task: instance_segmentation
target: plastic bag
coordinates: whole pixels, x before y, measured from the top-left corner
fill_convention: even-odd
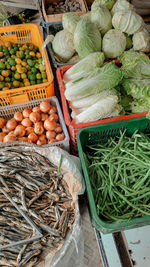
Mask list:
[[[73,202],[75,203],[75,207],[76,217],[72,227],[71,231],[68,231],[67,235],[63,243],[56,249],[50,250],[44,252],[41,261],[37,266],[38,267],[80,267],[83,265],[84,249],[84,241],[83,234],[81,228],[80,216],[78,202],[78,195],[84,193],[85,187],[84,181],[81,172],[81,166],[79,158],[72,156],[67,152],[58,147],[54,146],[53,147],[45,148],[39,147],[33,144],[21,142],[14,142],[12,143],[1,143],[0,146],[1,149],[6,146],[16,147],[17,146],[21,146],[24,151],[28,150],[37,152],[42,155],[48,158],[51,162],[57,166],[64,175],[64,178],[68,185],[70,193],[72,194]]]

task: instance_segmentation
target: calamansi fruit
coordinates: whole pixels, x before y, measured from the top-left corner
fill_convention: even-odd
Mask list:
[[[21,78],[21,75],[18,73],[15,73],[14,77],[17,81],[18,80]]]
[[[3,70],[1,73],[2,76],[7,77],[9,76],[10,72],[7,70]]]
[[[14,82],[13,80],[13,86],[17,88],[18,86],[19,88],[20,82],[15,80]]]

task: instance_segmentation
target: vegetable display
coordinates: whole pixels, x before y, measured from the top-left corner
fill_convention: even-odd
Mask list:
[[[111,138],[105,143],[101,144],[89,145],[86,149],[86,153],[85,155],[90,179],[92,187],[98,215],[106,222],[117,222],[130,220],[136,218],[147,216],[150,216],[150,208],[149,204],[150,200],[150,194],[149,190],[150,184],[150,170],[149,166],[150,158],[150,140],[149,136],[136,132],[130,137],[126,136],[125,131],[115,138]]]
[[[14,117],[7,121],[3,118],[0,118],[0,127],[2,131],[0,134],[0,142],[21,141],[35,143],[40,146],[64,140],[65,136],[62,129],[62,126],[60,125],[56,107],[51,104],[50,101],[43,101],[40,105],[33,108],[34,109],[28,108],[24,109],[22,113],[17,111],[14,115]]]
[[[13,44],[7,41],[8,42],[5,42],[4,46],[0,46],[0,90],[4,90],[2,91],[8,90],[14,88],[24,87],[37,84],[46,83],[47,81],[47,77],[45,65],[43,63],[42,56],[40,52],[39,53],[39,48],[30,43],[22,44]]]
[[[130,49],[134,51],[146,52],[146,53],[150,51],[150,40],[149,35],[143,20],[141,16],[136,13],[134,7],[126,0],[95,0],[91,7],[91,11],[87,14],[80,16],[70,13],[64,14],[62,20],[62,24],[65,31],[66,36],[61,36],[62,32],[56,34],[52,42],[52,46],[54,54],[57,60],[62,63],[65,62],[69,62],[71,58],[75,53],[79,55],[79,60],[94,52],[104,52],[105,58],[115,58],[119,56],[126,50]],[[68,43],[67,35],[72,34],[72,41]],[[70,56],[65,56],[68,52]],[[71,48],[72,54],[69,52]],[[59,40],[58,36],[61,37]]]

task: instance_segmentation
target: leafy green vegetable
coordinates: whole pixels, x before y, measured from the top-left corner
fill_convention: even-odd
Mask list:
[[[78,21],[79,23],[80,17],[73,13],[70,12],[68,13],[63,14],[62,21],[63,28],[69,32],[73,34],[76,28]]]
[[[91,21],[95,23],[97,25],[99,30],[102,35],[103,35],[109,30],[112,28],[112,19],[111,15],[109,11],[105,6],[101,5],[99,5],[96,9],[96,7],[91,10]]]
[[[148,97],[150,97],[150,79],[123,79],[122,84],[123,87],[128,95],[131,95],[133,98],[138,99],[144,98],[145,100]]]
[[[133,35],[133,48],[135,51],[148,52],[150,51],[150,38],[149,34],[147,30],[143,28],[143,29],[137,32]]]
[[[121,31],[113,29],[111,30],[110,30],[104,35],[102,43],[102,49],[105,55],[105,57],[110,58],[115,58],[121,55],[124,51],[126,47],[126,38],[124,34]]]
[[[126,34],[125,33],[126,39],[126,46],[125,50],[130,50],[128,49],[132,48],[133,44],[132,41],[132,37]]]
[[[119,58],[122,64],[122,69],[124,77],[127,78],[131,77],[135,78],[135,77],[139,78],[143,78],[148,77],[150,78],[150,59],[144,53],[140,53],[133,51],[127,51],[123,53]]]
[[[74,33],[74,43],[75,49],[81,58],[83,58],[90,54],[90,53],[97,52],[101,51],[101,35],[96,25],[93,23],[87,18],[82,18],[78,23]]]
[[[73,35],[70,33],[64,30],[58,32],[57,33],[54,38],[52,43],[52,47],[54,52],[58,57],[59,58],[65,62],[67,61],[74,55],[75,51],[73,41]]]
[[[147,98],[136,100],[131,102],[131,109],[132,113],[138,113],[149,112],[150,110],[150,97],[147,97]]]
[[[84,77],[79,79],[72,82],[68,82],[66,85],[66,89],[65,93],[66,99],[71,101],[88,95],[102,92],[102,91],[110,89],[118,85],[122,79],[122,72],[120,68],[116,66],[114,62],[109,62],[111,63],[106,63],[102,68],[98,68],[91,72],[91,73],[88,77]]]
[[[135,12],[130,10],[131,11],[126,10],[124,11],[119,11],[115,13],[112,19],[112,24],[115,29],[120,30],[123,32],[129,34],[127,35],[131,35],[133,34],[139,30],[143,24],[143,20],[141,16],[140,16],[136,13]]]
[[[129,10],[134,10],[134,8],[132,4],[131,4],[126,0],[117,0],[117,1],[114,5],[111,11],[111,12],[113,16],[116,12],[120,11],[124,10],[122,11]]]
[[[63,78],[65,81],[70,80],[77,79],[83,76],[87,76],[89,73],[90,72],[96,68],[102,66],[102,65],[104,61],[104,54],[101,52],[95,52],[88,55],[88,56],[81,60],[67,71],[65,73],[63,77]]]
[[[95,0],[92,5],[91,7],[91,11],[92,10],[100,6],[100,5],[104,5],[108,8],[107,9],[111,10],[116,1],[117,0]]]

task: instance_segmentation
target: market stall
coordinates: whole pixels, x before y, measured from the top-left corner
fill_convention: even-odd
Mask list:
[[[149,28],[144,21],[148,21],[148,17],[140,16],[138,1],[117,0],[73,1],[36,1],[35,8],[41,19],[41,28],[29,21],[27,12],[23,20],[20,14],[11,14],[21,20],[20,25],[10,18],[10,14],[2,10],[5,17],[1,17],[2,25],[8,25],[0,28],[0,230],[0,266],[75,267],[82,267],[84,263],[84,232],[81,226],[81,206],[87,204],[90,217],[90,223],[94,230],[103,266],[108,267],[127,267],[133,266],[146,267],[150,266],[148,235],[150,220],[150,184],[149,180],[150,176],[150,131],[150,41]],[[88,247],[90,252],[90,241]],[[85,244],[85,254],[87,248]]]

